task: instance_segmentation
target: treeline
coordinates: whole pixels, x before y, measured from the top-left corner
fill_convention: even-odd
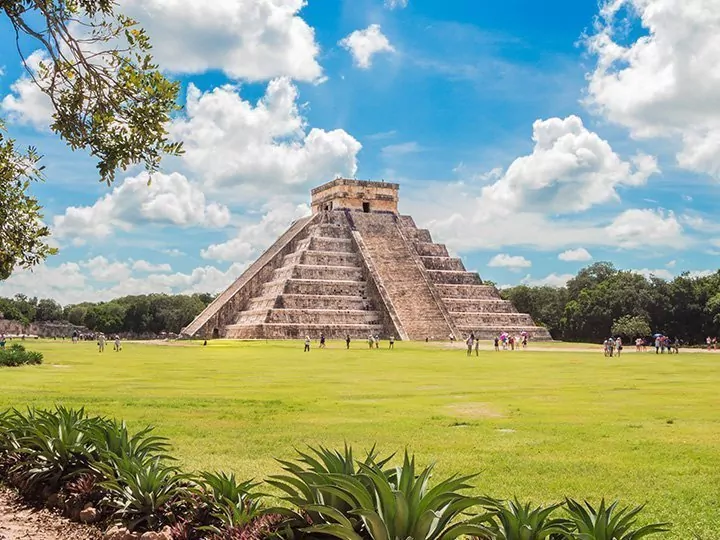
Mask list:
[[[562,288],[522,286],[501,290],[502,297],[512,301],[518,310],[530,314],[536,323],[547,327],[554,339],[569,341],[601,341],[619,329],[629,328],[624,333],[644,335],[643,330],[663,334],[690,344],[704,343],[706,337],[720,335],[720,271],[707,276],[693,277],[686,272],[669,281],[654,277],[648,278],[635,272],[618,270],[609,262],[598,262],[583,269]]]
[[[107,302],[92,303],[88,302],[70,305],[64,307],[52,299],[40,299],[19,295],[12,298],[0,298],[0,318],[19,321],[25,324],[47,321],[67,321],[75,325],[84,326],[94,331],[110,333],[159,334],[163,332],[179,333],[181,329],[192,321],[213,299],[213,295],[205,294],[177,295],[156,294],[121,297]]]

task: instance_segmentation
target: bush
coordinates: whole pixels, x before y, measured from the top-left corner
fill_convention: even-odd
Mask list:
[[[432,466],[417,471],[414,457],[406,453],[397,467],[387,466],[394,456],[379,458],[374,446],[363,460],[355,460],[350,446],[339,452],[321,447],[302,453],[296,461],[279,461],[286,473],[270,477],[266,483],[283,491],[286,507],[266,508],[252,481],[237,481],[233,474],[204,472],[194,477],[169,464],[168,443],[164,438],[153,435],[150,427],[132,434],[123,422],[87,415],[85,411],[58,407],[51,410],[0,411],[0,479],[17,487],[24,496],[45,502],[57,494],[57,505],[73,520],[87,504],[94,506],[101,520],[113,518],[131,530],[155,530],[168,525],[175,540],[264,540],[304,540],[337,538],[341,540],[454,540],[460,537],[488,540],[637,540],[669,530],[667,524],[659,523],[637,526],[638,516],[644,507],[620,507],[617,502],[595,506],[570,500],[535,508],[528,503],[465,495],[473,476],[453,476],[430,485]]]
[[[35,351],[27,351],[23,345],[16,343],[0,350],[0,366],[13,367],[24,365],[34,365],[41,364],[43,360],[43,357],[42,353]]]

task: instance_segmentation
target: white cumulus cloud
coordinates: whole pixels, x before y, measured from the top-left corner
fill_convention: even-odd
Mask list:
[[[521,269],[530,267],[533,264],[523,256],[512,256],[508,254],[498,254],[491,258],[487,265],[490,267],[498,267],[507,268],[512,271],[517,271]]]
[[[619,214],[606,229],[607,234],[619,247],[632,248],[654,246],[667,246],[682,247],[686,241],[683,237],[683,228],[673,212],[665,212],[661,210],[643,209],[631,209]]]
[[[529,275],[526,275],[521,282],[522,284],[530,286],[536,286],[540,287],[545,286],[559,288],[565,286],[569,280],[575,277],[573,274],[560,274],[552,273],[542,278],[533,278]]]
[[[387,38],[382,32],[379,24],[372,24],[366,28],[361,30],[356,30],[338,42],[338,44],[350,52],[357,66],[363,69],[367,69],[371,67],[373,55],[384,52],[389,53],[396,51]]]
[[[640,154],[634,157],[631,162],[622,160],[612,149],[609,143],[585,128],[581,119],[575,115],[563,119],[557,118],[536,121],[533,125],[533,140],[535,144],[532,154],[518,158],[511,164],[500,179],[482,189],[481,202],[485,216],[507,215],[520,208],[539,207],[559,213],[584,211],[598,204],[619,199],[617,188],[643,185],[650,175],[658,171],[656,160],[650,156]]]
[[[717,0],[606,0],[602,5],[600,22],[595,33],[588,38],[587,46],[597,59],[594,69],[588,76],[586,104],[611,121],[628,128],[633,136],[639,138],[657,138],[674,137],[680,145],[676,159],[682,167],[720,177],[720,11]],[[636,16],[646,33],[626,45],[627,25],[633,23]]]
[[[408,0],[385,0],[384,5],[387,8],[392,10],[393,9],[402,9],[406,8],[408,4]]]
[[[167,174],[157,173],[152,176],[152,182],[148,185],[148,175],[144,172],[134,177],[129,177],[107,194],[90,206],[68,207],[63,214],[55,216],[53,220],[53,232],[56,237],[70,239],[76,244],[82,244],[89,238],[108,238],[115,228],[127,231],[132,229],[136,224],[151,222],[170,224],[182,227],[196,226],[218,228],[226,226],[230,219],[230,212],[226,206],[213,202],[207,202],[203,192],[180,173]]]
[[[167,263],[154,264],[144,260],[135,260],[132,266],[133,271],[149,273],[162,272],[172,272],[172,267]]]
[[[592,259],[592,255],[584,248],[577,248],[564,251],[558,255],[558,259],[562,261],[571,262],[581,262],[588,261]]]
[[[30,125],[39,130],[48,130],[51,123],[54,110],[48,96],[41,91],[28,75],[23,75],[10,86],[11,93],[5,96],[0,103],[0,111],[6,113],[11,121],[22,124]],[[48,62],[48,56],[42,51],[36,50],[26,60],[27,68],[36,76],[42,62]]]
[[[299,15],[307,0],[213,0],[209,2],[198,2],[194,0],[119,0],[121,11],[137,19],[148,32],[153,44],[153,54],[162,68],[177,73],[200,73],[210,70],[221,70],[232,79],[258,81],[284,76],[303,81],[318,81],[322,76],[322,70],[317,61],[319,50],[313,30]]]
[[[203,177],[206,185],[212,187],[234,187],[247,190],[260,190],[266,197],[282,186],[315,183],[333,178],[337,174],[352,176],[357,168],[357,155],[362,145],[341,128],[331,131],[314,128],[307,130],[306,121],[300,114],[297,102],[297,89],[286,77],[270,81],[264,96],[255,105],[242,99],[236,87],[226,85],[204,93],[191,84],[188,89],[186,116],[175,120],[171,126],[171,132],[176,139],[184,141],[184,160],[189,167]]]
[[[306,204],[295,205],[288,202],[276,202],[272,201],[266,205],[266,212],[262,217],[259,222],[249,223],[240,226],[236,236],[224,242],[211,245],[201,251],[201,257],[219,261],[249,262],[257,256],[282,234],[290,225],[293,221],[310,214],[310,207]]]

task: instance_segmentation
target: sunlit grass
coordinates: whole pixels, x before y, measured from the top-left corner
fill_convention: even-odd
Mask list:
[[[0,369],[0,406],[84,405],[91,412],[125,418],[136,428],[151,422],[173,442],[174,453],[188,469],[214,468],[234,471],[242,477],[260,477],[279,470],[272,458],[292,456],[293,447],[319,443],[340,447],[346,440],[360,450],[377,442],[382,451],[412,449],[422,463],[438,461],[438,474],[478,471],[478,489],[497,496],[517,495],[537,502],[559,500],[565,495],[596,500],[604,496],[634,504],[647,503],[646,519],[674,521],[672,539],[720,538],[720,354],[694,353],[661,356],[630,351],[620,359],[609,359],[596,352],[534,350],[496,353],[485,343],[479,357],[425,343],[396,343],[396,350],[368,350],[366,342],[357,339],[349,352],[340,342],[303,354],[301,343],[245,342],[222,341],[169,346],[128,343],[121,353],[98,353],[94,343],[27,342],[28,347],[45,353],[45,365]]]

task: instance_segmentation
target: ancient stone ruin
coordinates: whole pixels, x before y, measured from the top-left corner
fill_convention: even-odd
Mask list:
[[[519,313],[509,301],[502,300],[494,286],[484,285],[477,273],[466,271],[460,259],[449,256],[446,246],[433,242],[428,230],[417,228],[412,218],[397,213],[399,184],[343,179],[337,179],[312,190],[312,215],[298,220],[225,291],[221,294],[183,331],[185,335],[204,338],[273,339],[302,338],[307,335],[315,340],[322,332],[328,338],[365,338],[370,334],[406,340],[447,340],[451,334],[459,339],[473,332],[482,339],[490,339],[505,331],[515,334],[525,331],[534,339],[550,339],[547,329],[536,326],[529,315]]]

